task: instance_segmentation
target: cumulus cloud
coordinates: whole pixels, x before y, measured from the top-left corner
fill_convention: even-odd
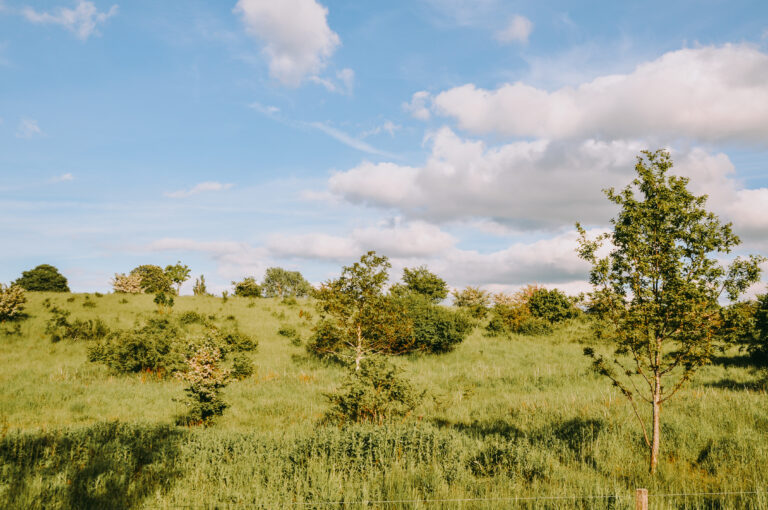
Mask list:
[[[420,91],[413,94],[410,102],[402,104],[403,109],[407,112],[411,113],[413,117],[423,121],[429,120],[431,116],[430,110],[428,108],[428,103],[431,98],[430,94],[426,91]]]
[[[247,243],[228,241],[199,241],[181,238],[164,238],[153,242],[143,248],[149,251],[161,252],[165,251],[176,252],[200,252],[211,256],[217,263],[218,274],[226,278],[234,279],[249,275],[261,275],[268,266],[268,253],[265,248],[251,245]]]
[[[19,123],[16,132],[16,137],[28,139],[37,136],[43,135],[43,131],[39,126],[37,121],[33,119],[26,118],[22,118]]]
[[[569,141],[521,141],[490,148],[482,141],[463,139],[446,127],[431,135],[431,154],[424,165],[419,167],[403,166],[387,162],[377,164],[365,162],[347,171],[334,173],[329,179],[329,190],[347,201],[401,212],[408,216],[434,222],[469,221],[480,220],[495,226],[501,225],[520,230],[560,230],[580,221],[587,224],[602,225],[616,212],[600,190],[610,187],[624,187],[634,176],[635,158],[646,146],[638,141]],[[698,194],[710,194],[710,208],[746,231],[768,233],[766,189],[744,190],[734,178],[734,167],[725,154],[712,154],[700,148],[672,152],[675,163],[674,173],[691,178],[691,189]]]
[[[163,194],[167,197],[172,198],[184,198],[205,192],[226,190],[232,188],[233,184],[229,183],[223,183],[212,181],[206,181],[198,184],[187,190],[179,190],[174,192],[170,192]]]
[[[603,76],[574,87],[566,87],[550,92],[520,82],[504,85],[495,90],[487,90],[468,84],[442,92],[433,98],[433,111],[454,118],[463,129],[479,133],[495,132],[507,135],[553,139],[593,137],[611,139],[658,137],[669,140],[684,137],[708,141],[744,141],[765,144],[768,134],[768,54],[749,44],[727,44],[719,47],[713,46],[673,51],[640,65],[630,73]],[[425,104],[427,97],[420,97],[421,104]]]
[[[515,15],[510,20],[506,27],[496,33],[496,38],[499,42],[506,43],[511,43],[515,42],[522,43],[527,43],[530,35],[533,29],[533,23],[526,17],[519,15]]]
[[[248,32],[263,41],[264,45],[263,51],[269,61],[270,74],[285,85],[296,87],[308,76],[316,76],[322,71],[340,43],[339,36],[331,30],[327,23],[328,9],[314,0],[239,0],[234,10],[240,15]],[[351,82],[352,76],[345,72],[340,78]]]
[[[81,40],[86,40],[92,35],[97,33],[97,27],[103,24],[111,17],[118,13],[118,5],[112,5],[108,11],[100,12],[92,2],[84,0],[79,0],[74,9],[60,7],[52,12],[38,12],[29,7],[23,9],[22,14],[28,21],[40,24],[50,24],[59,25],[72,32]]]
[[[456,239],[436,226],[420,221],[404,222],[398,219],[376,226],[354,229],[349,236],[335,236],[319,233],[292,235],[274,235],[268,240],[267,247],[276,256],[341,261],[353,259],[368,251],[373,250],[391,257],[429,257],[444,253],[456,244]]]

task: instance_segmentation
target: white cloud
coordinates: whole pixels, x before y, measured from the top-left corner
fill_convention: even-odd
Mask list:
[[[53,182],[63,182],[71,181],[75,180],[73,174],[69,173],[65,173],[52,179]]]
[[[328,9],[314,0],[239,0],[234,10],[240,14],[248,32],[264,42],[263,51],[269,61],[270,74],[285,85],[296,87],[308,76],[316,76],[325,68],[328,60],[340,44],[339,36],[330,29],[327,23]]]
[[[199,183],[188,190],[179,190],[174,192],[170,192],[163,194],[167,197],[172,198],[184,198],[205,192],[214,191],[222,191],[227,190],[233,187],[233,184],[229,183],[223,183],[212,181]]]
[[[616,211],[600,190],[609,187],[623,188],[634,176],[635,157],[647,146],[639,141],[548,141],[518,142],[489,148],[483,142],[462,139],[448,128],[443,128],[430,136],[432,150],[427,162],[421,167],[403,166],[387,162],[377,164],[365,162],[347,171],[334,173],[329,179],[329,190],[347,201],[398,211],[410,217],[436,222],[485,222],[497,229],[500,225],[520,230],[559,230],[580,221],[586,224],[603,225]],[[674,173],[691,178],[691,188],[696,194],[710,194],[709,207],[728,220],[732,220],[739,231],[768,234],[767,189],[746,190],[734,178],[734,168],[726,154],[709,154],[701,148],[673,152]]]
[[[336,236],[318,233],[291,235],[280,234],[272,236],[267,243],[268,250],[276,256],[340,261],[353,259],[368,251],[373,250],[390,257],[427,257],[436,256],[446,252],[454,246],[456,239],[436,226],[420,221],[406,222],[397,219],[376,226],[353,229],[349,236]]]
[[[533,28],[533,23],[526,17],[519,15],[515,15],[510,20],[506,28],[496,33],[496,38],[499,42],[506,43],[518,42],[519,43],[527,43],[532,32]]]
[[[42,130],[39,126],[37,121],[32,119],[26,118],[22,118],[19,123],[16,132],[16,137],[28,139],[33,137],[42,135],[44,134]]]
[[[429,5],[444,19],[459,26],[481,26],[487,24],[487,22],[497,12],[499,5],[499,0],[423,0]]]
[[[392,158],[397,158],[390,153],[380,150],[361,140],[353,137],[342,131],[320,122],[309,122],[303,124],[307,126],[320,131],[348,146],[367,153],[384,156]]]
[[[279,113],[281,111],[278,107],[270,105],[263,105],[258,102],[254,102],[247,106],[252,109],[253,109],[267,116],[273,116]]]
[[[246,243],[227,241],[212,241],[204,242],[180,238],[165,238],[153,242],[141,249],[158,252],[162,251],[179,252],[201,252],[210,255],[217,263],[217,273],[226,279],[235,279],[247,276],[261,276],[268,265],[268,251],[262,247],[255,247]]]
[[[333,92],[350,95],[352,94],[354,87],[354,70],[346,68],[336,73],[337,82],[332,79],[318,76],[311,76],[309,80],[326,88],[329,92]]]
[[[85,40],[97,32],[97,26],[105,23],[108,19],[116,14],[118,10],[118,5],[113,5],[107,12],[99,12],[97,8],[91,1],[79,0],[74,9],[59,7],[53,13],[47,12],[38,12],[29,7],[22,10],[23,16],[31,22],[41,24],[53,24],[60,25],[72,32],[81,40]]]
[[[481,133],[495,132],[515,136],[531,136],[551,139],[589,137],[620,139],[643,137],[661,137],[667,140],[685,137],[709,141],[743,141],[765,144],[768,134],[768,55],[753,46],[728,44],[720,47],[706,47],[669,52],[655,60],[641,64],[632,73],[602,76],[576,87],[566,87],[550,92],[521,83],[506,84],[495,90],[484,90],[468,84],[438,94],[433,100],[433,110],[443,115],[455,118],[463,129]]]
[[[430,120],[431,114],[427,106],[427,102],[431,99],[430,94],[426,91],[420,91],[415,93],[414,93],[409,103],[403,103],[402,107],[405,111],[410,113],[413,117],[423,121]]]

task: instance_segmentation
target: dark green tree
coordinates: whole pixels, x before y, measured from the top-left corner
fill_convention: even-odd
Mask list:
[[[242,297],[261,297],[262,293],[262,288],[256,281],[255,277],[247,277],[239,282],[231,282],[234,286],[234,295]]]
[[[403,284],[394,285],[390,292],[397,295],[408,292],[420,295],[425,297],[434,303],[439,303],[447,297],[448,293],[448,287],[446,282],[441,278],[428,270],[427,266],[422,266],[415,268],[404,268],[402,280]]]
[[[67,280],[59,271],[56,267],[46,264],[42,264],[30,270],[23,272],[21,277],[16,280],[14,284],[28,291],[70,292]]]
[[[175,265],[170,265],[166,266],[164,273],[173,285],[176,285],[176,295],[180,294],[180,290],[183,283],[189,279],[191,270],[187,265],[183,265],[179,260]]]
[[[311,286],[298,271],[289,271],[279,267],[271,267],[266,270],[262,288],[265,297],[278,297],[282,298],[289,297],[301,297],[305,296],[310,292]]]
[[[154,265],[142,265],[133,269],[130,273],[132,275],[139,275],[141,278],[141,287],[145,293],[151,294],[168,293],[172,293],[172,282],[160,266]]]
[[[536,288],[532,293],[528,299],[528,307],[532,316],[544,319],[553,324],[578,316],[578,310],[573,304],[566,294],[557,289],[548,290],[544,288]]]
[[[716,216],[705,209],[706,196],[694,196],[687,189],[688,179],[667,174],[673,163],[668,152],[660,150],[655,152],[644,151],[636,163],[637,178],[622,191],[606,190],[606,196],[621,210],[612,221],[613,231],[589,241],[585,230],[577,224],[581,236],[579,255],[593,266],[589,277],[595,289],[590,297],[601,317],[612,325],[607,334],[617,346],[610,360],[587,347],[584,354],[592,358],[594,368],[612,381],[629,400],[642,428],[649,455],[649,471],[656,473],[660,447],[660,416],[662,404],[671,398],[692,376],[698,368],[709,361],[721,322],[719,299],[724,292],[733,301],[760,277],[759,257],[737,258],[724,268],[713,255],[727,253],[740,242],[729,224],[722,224]],[[646,402],[651,413],[651,430],[650,435],[637,407],[636,401]],[[610,254],[600,258],[598,251],[604,241],[612,243]]]

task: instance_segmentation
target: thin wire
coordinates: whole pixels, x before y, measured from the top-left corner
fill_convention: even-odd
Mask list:
[[[659,494],[653,494],[649,493],[647,497],[674,497],[701,496],[724,495],[738,495],[759,494],[766,493],[766,491],[746,491],[744,492],[718,492],[696,493],[681,493]]]

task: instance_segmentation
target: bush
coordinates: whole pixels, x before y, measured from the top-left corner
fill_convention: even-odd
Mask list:
[[[454,298],[453,304],[457,307],[465,309],[474,319],[481,319],[485,318],[488,312],[488,307],[490,303],[490,297],[488,292],[476,287],[469,286],[462,290],[454,290],[452,294]]]
[[[221,416],[227,405],[221,396],[221,390],[228,384],[230,377],[230,371],[218,367],[222,357],[221,352],[217,348],[209,346],[202,346],[187,361],[188,368],[187,372],[180,372],[176,374],[178,378],[189,383],[186,388],[188,413],[178,418],[176,423],[184,425],[209,425],[217,416]]]
[[[252,360],[248,357],[244,355],[238,355],[233,360],[233,365],[231,375],[235,380],[243,380],[253,375],[255,370]]]
[[[431,353],[444,353],[452,350],[465,339],[472,329],[473,325],[469,318],[463,313],[449,310],[441,306],[433,304],[433,299],[419,295],[412,295],[401,299],[406,311],[406,315],[412,323],[413,340],[410,350],[418,350]]]
[[[143,292],[142,287],[142,276],[139,274],[134,274],[132,273],[128,275],[116,273],[111,283],[115,293],[119,293],[138,294]]]
[[[46,264],[42,264],[30,270],[23,272],[21,277],[13,283],[28,291],[70,292],[67,280],[64,276],[60,274],[57,268],[51,265]]]
[[[167,295],[163,292],[159,292],[161,293],[156,294],[153,301],[157,306],[157,312],[161,314],[170,314],[175,303],[174,299],[172,295]]]
[[[266,270],[263,285],[263,289],[265,297],[279,297],[284,298],[289,296],[298,297],[306,296],[311,291],[311,286],[298,271],[290,271],[277,267],[271,267]]]
[[[261,297],[262,293],[262,288],[256,281],[254,277],[247,277],[239,282],[231,282],[234,286],[234,295],[241,297]]]
[[[396,285],[390,290],[394,294],[413,293],[424,297],[433,303],[439,303],[447,297],[448,293],[448,288],[446,282],[441,278],[428,270],[426,266],[421,266],[413,269],[408,268],[404,268],[403,281],[403,285]]]
[[[53,316],[47,321],[45,332],[50,336],[51,342],[58,342],[63,340],[78,341],[91,341],[104,339],[111,334],[110,328],[100,318],[84,320],[77,319],[70,323],[68,320],[70,313],[55,307],[51,309]]]
[[[372,356],[363,360],[359,370],[352,370],[337,391],[326,396],[331,405],[324,418],[325,423],[345,424],[350,423],[368,423],[380,425],[392,419],[407,417],[421,401],[423,394],[418,394],[407,380],[402,378],[399,370],[385,358],[380,356]]]
[[[0,283],[0,322],[2,322],[19,319],[23,316],[24,305],[27,301],[23,288],[15,284],[7,286]]]
[[[173,292],[172,287],[172,283],[161,267],[154,265],[142,265],[133,269],[130,274],[135,277],[138,276],[141,280],[141,288],[144,293],[153,294],[165,293],[170,294]]]
[[[531,315],[547,320],[552,324],[560,322],[577,316],[579,311],[573,304],[569,298],[561,291],[557,289],[548,290],[543,288],[538,288],[533,291],[527,302]]]

